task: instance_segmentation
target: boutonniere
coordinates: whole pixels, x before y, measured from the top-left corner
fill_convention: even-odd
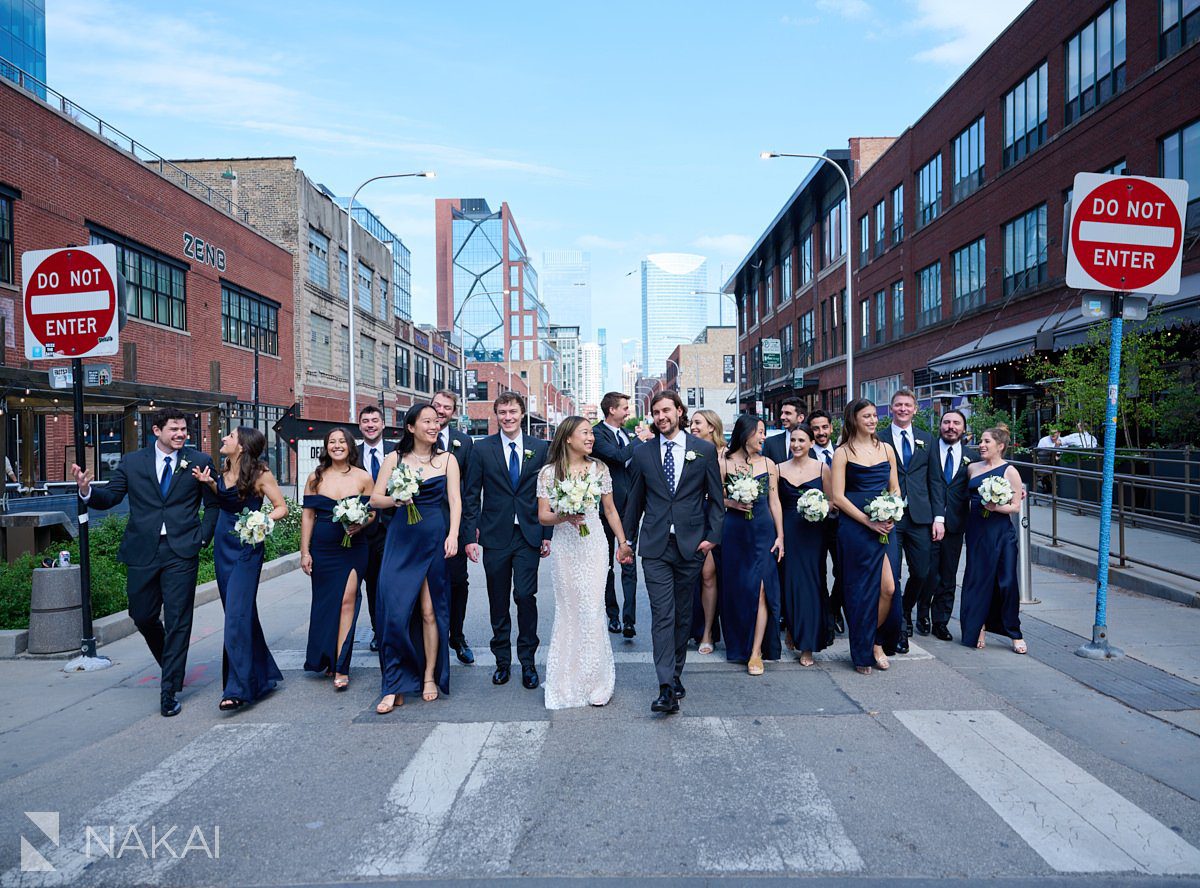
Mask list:
[[[699,455],[693,450],[687,450],[685,453],[685,461],[690,462],[696,459]]]
[[[527,449],[523,451],[525,459],[532,459],[534,455],[532,450]]]
[[[191,467],[190,461],[185,457],[181,457],[173,474],[178,474],[182,472],[189,471]]]
[[[915,439],[916,447],[923,449],[925,446],[925,442],[920,439]]]
[[[971,462],[970,458],[965,456],[962,459],[962,465],[965,466],[969,466]]]
[[[457,439],[453,439],[451,442],[451,449],[454,450],[458,449],[461,445],[461,441]]]

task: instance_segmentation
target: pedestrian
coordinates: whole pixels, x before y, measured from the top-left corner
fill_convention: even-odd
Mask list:
[[[1089,427],[1082,421],[1076,422],[1076,431],[1062,438],[1063,447],[1074,447],[1090,449],[1096,449],[1098,446],[1098,441],[1090,432]]]
[[[846,632],[843,611],[843,589],[840,561],[837,556],[837,534],[838,512],[836,508],[830,508],[830,514],[822,524],[823,542],[820,575],[822,592],[826,600],[825,608],[828,620],[826,646],[831,645],[835,635]],[[826,411],[819,409],[808,415],[807,422],[811,430],[813,443],[810,449],[810,458],[821,460],[830,469],[834,452],[832,419]],[[834,583],[829,584],[828,577],[831,569]]]
[[[460,535],[458,551],[448,562],[451,589],[449,642],[459,661],[465,665],[474,665],[475,658],[464,632],[465,615],[469,596],[469,581],[466,551],[465,525],[460,522]],[[458,463],[461,500],[464,495],[473,447],[472,437],[459,429],[450,427],[450,421],[457,415],[458,397],[452,390],[444,389],[435,393],[431,403],[438,415],[441,428],[439,432],[439,445],[441,449],[453,455]]]
[[[778,466],[790,458],[790,430],[805,420],[805,404],[799,397],[787,397],[782,400],[779,410],[779,432],[771,434],[765,441],[762,452]]]
[[[378,651],[378,639],[376,629],[376,609],[378,582],[386,540],[387,528],[394,512],[391,508],[380,509],[377,519],[365,530],[368,543],[368,564],[363,578],[372,630],[371,651]],[[359,464],[370,473],[373,483],[377,480],[384,458],[394,450],[393,444],[384,440],[385,423],[381,410],[375,404],[369,404],[360,409],[358,417],[359,430],[364,440],[359,447]]]
[[[954,605],[958,569],[962,551],[969,503],[968,467],[979,459],[978,449],[962,443],[967,420],[959,410],[950,409],[943,413],[940,421],[937,460],[940,471],[931,466],[931,480],[943,488],[944,515],[935,517],[935,525],[942,524],[942,532],[933,545],[932,561],[934,566],[934,576],[930,598],[923,612],[919,611],[917,629],[923,636],[928,630],[939,640],[952,641],[953,637],[948,628]],[[920,613],[927,614],[933,624],[927,628]]]
[[[808,667],[814,664],[813,653],[826,648],[828,624],[825,597],[822,592],[821,575],[824,571],[824,520],[811,521],[796,508],[807,491],[818,491],[824,496],[829,488],[831,470],[824,462],[810,457],[813,440],[810,426],[798,423],[791,431],[792,458],[779,467],[779,495],[782,512],[785,553],[781,575],[781,605],[791,649],[797,651],[802,666]]]

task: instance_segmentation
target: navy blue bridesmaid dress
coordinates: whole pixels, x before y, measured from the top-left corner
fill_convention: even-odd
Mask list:
[[[312,600],[310,612],[309,631],[304,670],[321,673],[332,672],[349,675],[356,624],[362,597],[356,593],[354,615],[348,634],[339,650],[337,641],[339,632],[343,597],[350,573],[354,570],[360,584],[367,569],[369,554],[369,543],[364,532],[353,535],[349,548],[341,546],[346,532],[342,523],[333,521],[333,510],[338,500],[319,494],[305,494],[302,508],[314,510],[315,520],[309,547],[312,563]],[[369,501],[369,496],[362,496],[364,502]]]
[[[380,572],[376,608],[376,625],[382,680],[381,696],[421,693],[425,672],[425,654],[420,603],[420,588],[427,579],[438,630],[439,640],[434,673],[436,683],[443,694],[449,694],[449,582],[444,547],[448,529],[442,506],[446,498],[446,481],[444,475],[422,481],[414,500],[423,520],[408,525],[404,508],[398,508],[389,524]]]
[[[220,510],[216,526],[214,542],[214,564],[219,593],[224,607],[223,698],[250,702],[260,698],[274,689],[282,676],[267,646],[258,614],[256,600],[264,554],[263,544],[244,545],[233,530],[243,507],[255,511],[261,508],[264,499],[259,495],[241,498],[236,488],[226,489],[223,475],[218,475],[216,496]]]
[[[856,520],[843,514],[838,521],[838,551],[843,581],[844,608],[852,662],[857,667],[872,667],[876,665],[873,650],[875,644],[880,644],[888,655],[893,654],[903,628],[901,619],[900,552],[898,534],[892,531],[886,544],[880,542],[878,533]],[[865,505],[889,487],[891,471],[890,461],[885,460],[872,466],[864,466],[848,461],[846,465],[845,496],[860,510],[865,512]],[[878,625],[880,590],[885,555],[891,569],[895,586],[892,606],[883,625]]]
[[[775,557],[770,550],[775,540],[775,528],[769,505],[769,475],[765,472],[755,477],[760,483],[762,491],[752,507],[752,518],[747,519],[745,513],[737,510],[728,510],[722,525],[721,558],[721,578],[718,598],[728,661],[744,663],[751,657],[761,586],[767,606],[767,625],[762,644],[763,660],[778,660],[782,654],[779,634],[780,602],[779,576]]]
[[[988,476],[1003,475],[1008,465],[1004,463],[967,481],[970,498],[965,534],[966,564],[960,598],[961,644],[972,647],[976,646],[982,629],[1017,640],[1022,638],[1019,615],[1018,558],[1018,542],[1013,522],[1008,514],[993,513],[985,519],[979,489]]]
[[[809,522],[796,509],[799,498],[806,490],[824,491],[821,475],[796,487],[781,475],[779,481],[779,493],[783,514],[785,553],[783,564],[781,597],[784,622],[798,651],[819,651],[825,648],[827,615],[821,580],[825,565],[823,554],[823,522]]]

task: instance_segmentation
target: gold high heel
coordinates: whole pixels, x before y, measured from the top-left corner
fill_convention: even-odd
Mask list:
[[[764,674],[765,668],[761,657],[751,657],[747,664],[747,670],[749,675],[754,676],[759,676]]]

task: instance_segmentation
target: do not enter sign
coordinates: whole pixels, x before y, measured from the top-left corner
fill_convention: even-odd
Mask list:
[[[1079,173],[1075,178],[1066,279],[1068,287],[1171,295],[1178,292],[1182,262],[1183,222],[1186,215],[1187,181],[1087,173]]]
[[[24,305],[25,355],[27,359],[78,358],[115,355],[119,351],[116,257],[115,247],[109,244],[52,250],[29,251],[22,254]]]

